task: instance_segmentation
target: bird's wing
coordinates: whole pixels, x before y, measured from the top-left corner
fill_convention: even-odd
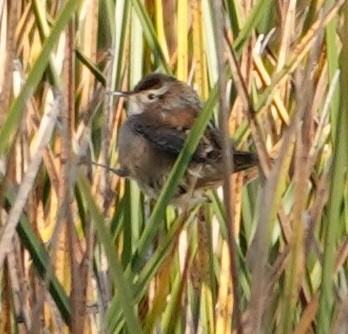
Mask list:
[[[165,152],[172,155],[177,156],[183,148],[187,135],[183,130],[175,128],[163,127],[158,126],[147,123],[139,122],[133,127],[137,134],[142,136],[148,140],[154,148],[160,151]]]
[[[133,126],[137,134],[142,136],[148,140],[152,144],[154,148],[158,150],[177,157],[182,150],[190,130],[179,127],[157,126],[149,122],[138,122]],[[194,162],[208,163],[221,157],[221,149],[217,142],[214,134],[212,134],[210,130],[207,130],[201,140],[192,158]]]
[[[173,156],[174,158],[178,156],[182,150],[190,130],[190,129],[179,127],[164,126],[155,122],[147,122],[145,119],[134,123],[133,127],[135,132],[139,135],[143,136],[155,149]],[[195,152],[192,157],[192,161],[194,162],[214,165],[221,162],[222,154],[220,133],[216,128],[208,127],[201,139]],[[254,153],[244,152],[233,150],[234,171],[236,172],[253,166],[257,164],[257,157]]]

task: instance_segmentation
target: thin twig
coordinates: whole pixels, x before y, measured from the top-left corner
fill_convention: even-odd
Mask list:
[[[217,45],[218,70],[219,78],[217,85],[219,93],[219,104],[220,110],[219,117],[220,127],[222,135],[222,149],[225,168],[223,194],[224,192],[224,203],[226,210],[226,217],[227,239],[229,252],[230,268],[230,275],[232,280],[233,298],[233,314],[238,334],[243,334],[243,330],[241,318],[239,288],[237,270],[237,262],[235,237],[235,215],[233,201],[233,195],[231,190],[233,187],[233,179],[231,175],[233,171],[233,162],[230,142],[229,127],[228,129],[229,117],[225,93],[227,84],[225,75],[223,59],[224,49],[224,25],[222,1],[217,1],[212,5],[214,14],[215,28],[214,32]]]

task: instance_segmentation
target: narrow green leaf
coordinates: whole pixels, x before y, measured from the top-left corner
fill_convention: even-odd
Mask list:
[[[84,199],[93,220],[99,242],[103,246],[107,256],[109,265],[110,274],[117,292],[117,297],[119,301],[119,305],[122,309],[126,322],[129,333],[142,333],[141,326],[138,319],[135,314],[135,309],[132,297],[132,283],[127,282],[114,248],[110,232],[106,227],[103,217],[95,202],[90,190],[90,187],[86,179],[81,175],[79,175],[77,184]]]
[[[331,333],[332,318],[335,318],[333,314],[334,306],[334,267],[335,263],[338,238],[341,229],[341,225],[344,220],[343,204],[347,181],[348,163],[348,152],[347,148],[348,136],[348,95],[345,93],[348,86],[348,43],[346,39],[342,40],[343,45],[340,58],[340,66],[341,70],[340,83],[341,87],[340,92],[340,101],[337,117],[337,126],[331,129],[336,131],[333,135],[335,139],[333,147],[333,162],[329,200],[327,207],[328,213],[328,219],[325,225],[325,247],[324,258],[319,310],[318,315],[318,334]],[[344,18],[344,25],[342,31],[343,36],[348,33],[348,4],[346,1],[343,8]],[[338,55],[336,52],[336,57],[338,60]]]
[[[50,59],[50,55],[66,25],[82,0],[68,0],[66,3],[55,23],[47,39],[44,44],[40,54],[37,59],[31,71],[18,96],[11,105],[5,123],[0,130],[0,154],[5,154],[9,148],[22,120],[22,114],[23,114],[26,102],[33,92],[41,80],[43,74],[46,69]]]
[[[237,53],[240,54],[242,48],[249,39],[254,30],[264,15],[266,11],[270,9],[271,0],[259,0],[252,8],[251,12],[250,12],[246,21],[240,31],[233,45]]]
[[[164,54],[160,45],[154,28],[150,18],[143,5],[139,0],[131,0],[134,8],[137,14],[143,29],[143,33],[154,55],[156,60],[159,61],[160,65],[165,72],[169,74],[171,73],[170,69],[165,58]]]
[[[49,281],[49,291],[53,300],[54,300],[61,315],[67,325],[70,323],[71,313],[69,301],[67,294],[57,278],[52,271],[52,265],[50,257],[48,253],[34,231],[26,216],[22,215],[17,226],[17,231],[22,244],[28,251],[33,261],[34,266],[41,278]],[[14,191],[9,187],[7,191],[6,198],[10,203],[13,203],[15,196]]]

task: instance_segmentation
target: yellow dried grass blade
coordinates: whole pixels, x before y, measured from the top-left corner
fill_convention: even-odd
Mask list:
[[[177,44],[177,56],[178,60],[177,71],[177,78],[180,80],[186,81],[188,72],[188,56],[189,58],[188,49],[188,17],[189,19],[188,10],[188,5],[187,0],[178,0],[178,8],[177,12],[178,12],[177,16],[178,26],[177,24],[178,29],[177,34],[178,39]]]

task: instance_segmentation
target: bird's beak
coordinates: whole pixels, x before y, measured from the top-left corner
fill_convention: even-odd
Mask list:
[[[119,97],[124,97],[126,98],[130,96],[130,92],[116,91],[108,91],[107,94]]]

